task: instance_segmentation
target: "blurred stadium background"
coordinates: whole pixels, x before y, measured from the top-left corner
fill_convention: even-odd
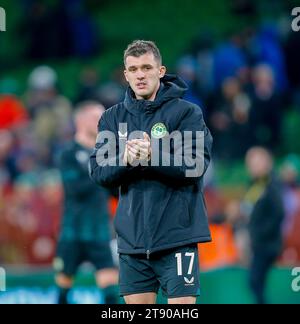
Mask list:
[[[300,303],[300,293],[293,292],[291,269],[300,264],[300,191],[299,187],[300,157],[300,32],[293,32],[291,10],[299,1],[261,0],[212,0],[208,2],[196,0],[149,1],[127,0],[71,0],[51,1],[19,0],[13,1],[3,0],[0,4],[6,11],[6,31],[0,33],[0,266],[7,271],[6,292],[0,292],[0,303],[54,303],[56,294],[51,263],[53,258],[62,209],[63,193],[55,161],[57,153],[73,136],[72,111],[75,104],[86,99],[98,100],[107,108],[123,99],[125,85],[123,78],[122,54],[127,44],[135,39],[148,39],[156,41],[168,70],[182,76],[191,87],[185,98],[201,105],[206,121],[215,136],[214,160],[206,178],[205,193],[214,242],[201,246],[200,251],[202,294],[198,302],[209,303],[253,303],[247,282],[248,254],[244,220],[237,216],[236,210],[244,196],[249,178],[244,165],[245,152],[253,145],[263,145],[274,153],[276,160],[276,171],[284,183],[283,190],[286,212],[282,228],[284,248],[268,280],[267,294],[271,303]],[[77,303],[91,303],[101,299],[101,293],[96,288],[89,266],[82,267],[71,299]],[[253,90],[262,87],[270,92],[268,99],[260,98]],[[112,197],[108,203],[113,219],[116,199]]]

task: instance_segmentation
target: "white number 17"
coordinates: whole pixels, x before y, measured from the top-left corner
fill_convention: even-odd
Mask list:
[[[183,274],[182,271],[182,253],[177,253],[176,252],[175,257],[177,260],[177,275],[180,276]],[[192,272],[193,265],[195,256],[195,252],[186,252],[183,256],[190,257],[190,261],[188,269],[188,273],[186,274],[190,275]]]

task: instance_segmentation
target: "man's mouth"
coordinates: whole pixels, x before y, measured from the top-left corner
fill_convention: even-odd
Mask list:
[[[142,89],[146,88],[146,82],[140,82],[136,84],[136,85],[138,89]]]

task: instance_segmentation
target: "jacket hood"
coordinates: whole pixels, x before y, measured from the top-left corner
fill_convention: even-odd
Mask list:
[[[188,88],[187,84],[179,77],[175,75],[166,74],[161,80],[161,82],[159,90],[154,101],[144,100],[143,99],[139,100],[136,99],[133,91],[130,86],[127,89],[124,101],[125,108],[131,113],[135,115],[143,112],[147,113],[151,113],[158,109],[164,103],[170,100],[178,98],[182,98]]]

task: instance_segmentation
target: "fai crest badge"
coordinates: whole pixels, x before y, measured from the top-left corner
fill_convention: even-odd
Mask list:
[[[162,138],[167,134],[167,130],[166,126],[162,123],[157,123],[152,127],[151,132],[151,137],[158,139]]]

